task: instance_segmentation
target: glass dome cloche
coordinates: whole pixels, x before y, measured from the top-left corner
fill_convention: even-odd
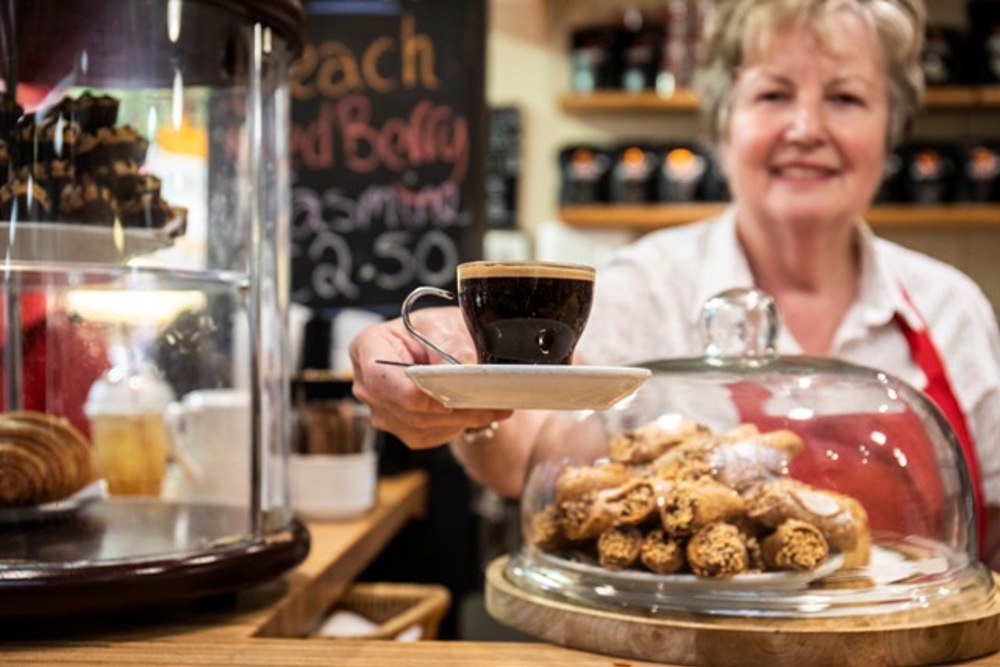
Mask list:
[[[887,373],[830,359],[778,356],[775,350],[779,321],[773,299],[758,290],[739,289],[713,296],[703,307],[704,357],[648,362],[652,377],[634,394],[607,411],[557,412],[548,417],[531,460],[522,503],[522,549],[490,573],[488,604],[495,616],[521,630],[576,647],[643,658],[684,662],[705,659],[708,644],[733,644],[725,635],[717,642],[694,641],[687,633],[702,622],[710,634],[726,627],[771,633],[767,642],[791,632],[800,644],[843,631],[872,632],[915,622],[924,640],[939,617],[948,620],[958,607],[997,626],[998,608],[995,577],[977,558],[976,514],[968,470],[954,432],[926,395]],[[523,625],[511,606],[542,607],[575,617],[576,631],[554,630],[558,623]],[[995,636],[960,656],[1000,649]],[[834,641],[829,654],[844,657]],[[749,650],[739,659],[753,665]]]
[[[308,550],[308,533],[291,513],[286,472],[291,417],[286,349],[290,209],[289,142],[289,69],[305,35],[305,16],[300,0],[11,0],[0,15],[0,433],[0,617],[73,612],[174,600],[227,592],[276,576],[302,560]]]

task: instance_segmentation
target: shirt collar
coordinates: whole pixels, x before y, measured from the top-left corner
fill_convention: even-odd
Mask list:
[[[740,287],[754,287],[754,281],[747,257],[737,236],[735,205],[730,205],[717,218],[708,231],[705,247],[705,259],[701,266],[690,314],[691,322],[696,326],[700,325],[703,306],[708,299],[725,290]],[[875,252],[878,241],[870,226],[860,218],[857,225],[861,267],[859,297],[856,306],[860,308],[862,320],[867,327],[881,326],[890,322],[898,312],[915,331],[924,328],[920,316],[904,296],[901,282],[885,258]]]
[[[858,303],[862,311],[861,316],[865,325],[869,327],[882,326],[889,323],[897,313],[901,316],[911,328],[918,330],[923,328],[922,319],[905,295],[902,283],[885,255],[876,253],[876,246],[879,242],[868,224],[861,219],[857,225],[861,260],[861,278]]]
[[[691,321],[696,327],[700,325],[703,307],[708,299],[725,290],[741,287],[754,287],[754,281],[747,258],[738,239],[735,225],[736,207],[730,204],[709,228],[704,249],[704,260],[701,264],[690,315]]]

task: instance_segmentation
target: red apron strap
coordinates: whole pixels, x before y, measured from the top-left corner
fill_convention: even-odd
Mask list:
[[[894,318],[905,338],[913,360],[922,370],[927,380],[927,384],[924,391],[938,407],[952,427],[958,439],[970,473],[973,496],[977,512],[977,528],[979,537],[980,557],[984,553],[985,541],[986,518],[978,456],[963,412],[950,383],[943,363],[925,322],[920,330],[914,330],[898,312]],[[920,315],[905,290],[900,286],[904,298],[916,314]]]

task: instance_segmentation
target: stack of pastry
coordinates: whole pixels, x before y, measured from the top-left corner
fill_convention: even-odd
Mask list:
[[[94,479],[94,465],[91,448],[83,435],[64,418],[38,412],[19,411],[0,413],[0,507],[20,507],[38,505],[64,498],[80,490]]]
[[[591,465],[565,468],[556,481],[555,500],[532,517],[529,540],[543,551],[568,554],[595,553],[601,566],[613,570],[632,568],[663,574],[687,572],[706,577],[725,577],[743,573],[786,570],[811,571],[825,563],[831,553],[842,553],[845,567],[867,564],[870,550],[867,515],[861,503],[852,497],[814,487],[788,476],[788,462],[803,450],[803,442],[788,429],[761,433],[754,425],[744,424],[725,433],[714,433],[701,424],[681,419],[665,424],[653,423],[611,439],[608,459]]]
[[[182,210],[172,208],[161,196],[161,179],[142,170],[149,142],[132,127],[117,124],[119,101],[111,96],[84,93],[77,98],[65,97],[50,108],[27,114],[10,95],[0,95],[0,220],[8,220],[110,225],[117,222],[125,227],[160,229],[170,224],[172,233],[183,233]]]

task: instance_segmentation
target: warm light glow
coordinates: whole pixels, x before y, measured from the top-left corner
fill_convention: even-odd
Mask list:
[[[156,136],[158,121],[158,115],[155,106],[150,105],[147,117],[147,130],[146,137],[154,137]]]
[[[71,314],[76,314],[88,321],[141,325],[142,324],[163,324],[171,321],[181,312],[188,309],[201,310],[207,305],[204,293],[197,291],[173,291],[165,290],[145,291],[141,290],[131,291],[91,289],[78,289],[70,292],[67,296],[67,305]]]
[[[178,43],[181,30],[182,0],[169,0],[167,7],[167,17],[168,37],[171,43]]]
[[[179,130],[182,126],[184,115],[184,95],[183,78],[180,70],[175,70],[173,82],[172,101],[172,122],[175,130]]]
[[[900,466],[905,468],[908,464],[908,460],[904,452],[897,448],[893,449],[893,455],[897,460]]]
[[[814,412],[812,409],[804,407],[798,407],[790,409],[787,415],[789,419],[805,421],[813,418]]]

